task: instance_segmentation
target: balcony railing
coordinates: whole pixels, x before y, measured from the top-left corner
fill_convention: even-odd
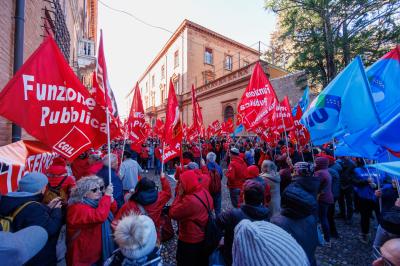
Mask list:
[[[79,68],[83,68],[87,67],[91,65],[95,65],[96,60],[95,53],[95,45],[94,41],[86,39],[79,39],[78,44],[78,64]]]

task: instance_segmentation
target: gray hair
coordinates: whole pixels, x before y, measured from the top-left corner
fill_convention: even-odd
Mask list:
[[[69,200],[68,201],[69,205],[77,203],[81,203],[88,192],[95,186],[100,186],[102,179],[94,175],[90,176],[88,176],[84,177],[77,181],[76,186],[77,187],[72,188]]]
[[[277,172],[277,168],[276,164],[272,161],[268,160],[264,160],[262,163],[261,170],[264,173],[269,173],[273,175],[275,175]]]
[[[215,162],[216,161],[216,157],[217,157],[215,153],[213,152],[209,152],[206,156],[207,161],[211,162]]]
[[[111,166],[118,162],[117,156],[116,155],[111,153],[111,154],[108,155],[108,153],[103,159],[103,164],[106,166],[110,167],[108,158],[110,157],[110,160]]]

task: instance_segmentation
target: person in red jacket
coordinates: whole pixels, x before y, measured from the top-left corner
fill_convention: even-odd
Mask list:
[[[162,210],[166,203],[170,200],[171,196],[171,188],[169,183],[164,174],[162,174],[160,178],[161,183],[162,187],[162,191],[158,192],[156,186],[155,182],[145,177],[140,180],[136,186],[135,191],[129,199],[121,208],[116,215],[112,224],[115,229],[119,222],[123,217],[128,215],[133,212],[142,214],[143,215],[148,215],[153,221],[156,227],[157,231],[158,238],[160,241],[160,236],[161,230],[160,225],[160,218]]]
[[[47,188],[49,190],[49,186],[53,188],[60,186],[60,190],[63,190],[63,193],[61,193],[61,196],[65,195],[67,197],[62,199],[66,203],[69,197],[72,188],[76,186],[75,180],[72,176],[68,176],[67,171],[65,158],[64,160],[62,157],[58,157],[53,159],[52,163],[48,168],[45,173],[47,177],[49,182]]]
[[[140,158],[141,156],[142,167],[143,171],[144,169],[147,174],[148,172],[148,165],[147,165],[149,157],[149,148],[145,145],[147,144],[143,144],[141,151]]]
[[[183,172],[180,178],[178,193],[170,208],[169,213],[170,217],[178,221],[179,223],[179,231],[176,258],[178,266],[185,265],[208,265],[208,257],[205,253],[204,246],[205,229],[208,219],[208,211],[204,205],[208,206],[208,209],[213,210],[213,201],[211,196],[207,190],[203,188],[198,179],[193,177],[197,175],[194,170],[188,170]]]
[[[239,198],[242,186],[247,176],[247,165],[244,160],[244,159],[239,156],[239,150],[236,148],[232,148],[230,151],[231,159],[226,173],[227,181],[227,185],[229,189],[230,197],[232,205],[235,209],[239,207]]]
[[[247,168],[247,174],[246,181],[248,180],[252,180],[257,182],[261,184],[264,189],[264,195],[265,195],[263,204],[264,204],[267,208],[271,199],[270,188],[269,184],[261,177],[260,178],[260,173],[257,165],[252,165],[248,167]],[[244,199],[244,192],[242,188],[240,195],[239,203],[240,207],[243,203]]]
[[[72,190],[67,211],[67,265],[74,266],[89,266],[101,262],[110,257],[114,249],[111,228],[111,219],[110,211],[112,199],[112,194],[113,190],[112,185],[108,186],[103,197],[102,190],[104,188],[100,187],[101,179],[96,176],[89,176],[81,179],[77,182],[77,186]]]

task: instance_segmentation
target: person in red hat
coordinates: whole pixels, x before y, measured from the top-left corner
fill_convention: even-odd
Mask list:
[[[49,181],[47,189],[54,188],[64,191],[59,195],[65,195],[63,201],[67,202],[72,188],[76,186],[75,180],[72,176],[68,176],[66,163],[65,159],[61,157],[53,158],[52,164],[47,168],[46,173],[45,173]]]
[[[271,199],[270,188],[269,184],[261,177],[260,176],[259,168],[255,165],[250,165],[252,166],[247,167],[247,172],[246,181],[251,180],[255,181],[259,183],[263,186],[265,193],[264,204],[267,208]],[[239,201],[239,205],[240,207],[243,203],[244,197],[244,191],[242,188],[241,191]]]

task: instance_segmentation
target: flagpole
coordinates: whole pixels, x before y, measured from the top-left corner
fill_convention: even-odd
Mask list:
[[[106,107],[106,111],[107,133],[107,137],[108,155],[108,168],[109,182],[110,186],[112,184],[111,177],[111,156],[110,158],[111,153],[110,136],[110,124],[109,109],[107,105]]]
[[[286,129],[283,117],[281,107],[279,103],[278,107],[279,106],[281,116],[283,128],[284,128],[284,132],[286,141],[286,145],[287,149],[286,148],[288,158],[290,158],[289,151],[288,140],[287,136]]]
[[[165,143],[166,142],[162,141],[162,150],[161,165],[161,174],[163,174],[164,170],[164,153]]]
[[[373,178],[372,177],[366,163],[365,158],[363,158],[364,165],[368,173],[369,178]],[[379,191],[380,189],[380,179],[379,181],[380,176],[380,172],[378,170],[379,176],[377,178],[377,187]],[[382,200],[380,196],[379,198],[379,209],[381,213],[382,210]]]
[[[125,135],[124,138],[122,150],[121,157],[121,161],[123,161],[123,156],[125,149],[126,141],[127,139]]]

